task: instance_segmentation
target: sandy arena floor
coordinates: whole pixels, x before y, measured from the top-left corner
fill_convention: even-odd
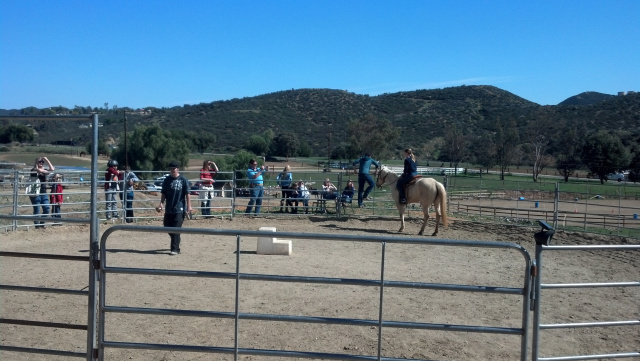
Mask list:
[[[386,249],[385,280],[522,287],[523,259],[517,252],[503,250],[391,244]],[[242,281],[240,285],[240,312],[377,319],[380,289],[374,287]],[[384,320],[518,327],[522,308],[521,297],[398,288],[385,288]],[[305,276],[379,279],[381,246],[373,243],[329,242],[321,240],[294,240],[292,256],[265,256],[256,254],[256,239],[245,237],[241,243],[241,272]],[[107,260],[110,266],[225,272],[235,272],[235,237],[183,235],[181,255],[169,256],[169,235],[122,232],[109,241]],[[234,312],[235,280],[111,274],[107,276],[107,304],[121,306],[187,309]],[[240,320],[239,347],[373,355],[377,353],[377,327],[347,326]],[[517,360],[520,346],[519,336],[384,328],[382,337],[384,357],[450,360]],[[153,315],[108,314],[106,332],[107,340],[233,347],[233,319],[226,319]],[[640,319],[640,289],[607,288],[594,291],[577,289],[543,291],[543,323],[550,323]],[[625,281],[637,280],[640,273],[639,252],[545,252],[545,283]],[[278,231],[337,234],[397,236],[398,220],[377,218],[345,219],[318,217],[279,218],[267,216],[255,218],[213,219],[187,221],[184,227],[257,230],[263,226],[274,226]],[[606,328],[584,328],[568,331],[546,331],[542,333],[541,356],[551,356],[630,351],[640,349],[640,326]],[[0,317],[80,324],[87,322],[86,298],[42,293],[27,293],[2,290],[0,294]],[[1,283],[76,289],[86,289],[88,282],[87,265],[77,262],[31,260],[27,263],[18,258],[2,257]],[[88,255],[89,227],[66,225],[42,230],[19,231],[0,234],[0,249],[4,251]],[[86,333],[81,331],[0,324],[1,343],[7,345],[60,349],[81,352],[85,349]],[[437,238],[509,242],[522,245],[534,256],[533,228],[521,228],[454,221],[447,230],[442,228]],[[233,355],[108,349],[105,357],[109,360],[233,360]],[[636,240],[612,237],[560,232],[554,239],[554,244],[637,244]],[[1,360],[62,360],[62,357],[24,354],[0,351]],[[410,219],[405,235],[416,235],[420,226],[418,219]],[[255,356],[240,356],[244,360],[277,360],[281,359]],[[430,234],[433,228],[432,220],[425,231]],[[137,225],[161,225],[156,221]]]

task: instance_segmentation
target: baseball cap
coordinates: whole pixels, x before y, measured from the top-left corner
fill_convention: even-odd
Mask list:
[[[169,163],[169,168],[179,168],[179,163],[175,161],[173,161]]]

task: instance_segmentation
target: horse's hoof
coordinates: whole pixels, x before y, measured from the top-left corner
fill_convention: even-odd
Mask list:
[[[435,232],[430,236],[436,236],[437,234],[437,232]]]

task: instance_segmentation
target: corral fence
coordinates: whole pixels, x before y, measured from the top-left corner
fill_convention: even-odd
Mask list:
[[[48,220],[44,226],[59,225],[62,218],[89,218],[92,204],[91,182],[95,180],[98,191],[96,195],[96,216],[99,221],[109,221],[113,223],[128,223],[162,219],[162,215],[154,209],[159,204],[162,179],[169,173],[160,171],[132,171],[139,180],[130,190],[121,185],[118,189],[114,209],[109,206],[104,189],[104,171],[81,170],[56,167],[54,173],[62,175],[63,193],[55,193],[51,191],[51,186],[56,183],[51,179],[42,183],[47,189],[46,198],[62,194],[63,200],[59,213],[53,213],[53,204],[49,203],[45,205],[33,202],[34,197],[26,193],[31,173],[29,169],[0,169],[3,178],[0,184],[0,214],[48,216],[53,214],[53,221]],[[295,181],[303,181],[309,189],[310,197],[305,200],[296,198],[288,205],[276,180],[277,172],[270,172],[265,175],[261,213],[287,217],[307,214],[312,215],[338,216],[355,215],[352,205],[354,198],[346,199],[340,197],[330,200],[323,199],[322,184],[327,177],[341,189],[345,186],[348,178],[344,172],[336,172],[329,174],[312,171],[297,172]],[[215,189],[204,200],[204,192],[199,189],[199,171],[181,170],[181,174],[189,179],[191,203],[193,208],[191,219],[203,219],[211,217],[232,217],[238,214],[243,214],[250,199],[246,171],[219,171],[214,184]],[[34,222],[25,220],[0,221],[0,226],[4,231],[35,227]],[[375,207],[369,207],[367,214],[376,214]],[[345,213],[348,206],[350,213]]]
[[[531,226],[540,218],[552,224],[558,229],[610,234],[640,238],[640,200],[636,192],[639,188],[622,183],[608,188],[612,190],[610,194],[593,193],[587,185],[582,192],[562,192],[562,183],[546,181],[548,190],[528,189],[516,182],[502,189],[480,183],[473,186],[460,186],[457,177],[445,177],[442,181],[446,184],[448,192],[448,213],[481,222],[517,224]],[[365,208],[358,209],[356,205],[357,193],[347,202],[323,199],[321,189],[323,180],[328,178],[341,189],[352,179],[357,186],[357,176],[345,171],[327,173],[304,170],[294,173],[294,181],[304,181],[311,193],[309,200],[294,199],[290,207],[286,204],[282,191],[276,181],[277,171],[269,172],[265,175],[265,183],[261,213],[286,217],[305,215],[317,215],[349,217],[368,216],[384,216],[395,217],[397,213],[388,188],[377,189],[370,195],[374,198],[365,202]],[[191,196],[193,210],[192,219],[204,219],[212,216],[231,217],[243,213],[249,200],[248,179],[244,178],[245,170],[218,172],[212,197],[206,204],[199,199],[202,192],[198,190],[199,172],[185,170],[180,172],[192,183]],[[102,171],[97,171],[93,177],[91,171],[57,167],[55,172],[63,175],[64,201],[57,217],[87,218],[90,213],[91,179],[97,179],[97,215],[99,220],[104,221],[110,218],[103,190],[104,176]],[[167,173],[159,171],[134,171],[141,180],[134,186],[130,200],[122,187],[117,198],[118,218],[112,218],[111,222],[137,222],[162,218],[155,210],[159,201],[161,180]],[[26,215],[34,213],[31,197],[25,193],[30,171],[24,169],[0,171],[4,177],[0,185],[0,214]],[[15,230],[21,227],[34,227],[32,222],[0,222],[0,228]],[[422,218],[421,205],[413,204],[408,206],[406,215]],[[127,218],[126,209],[133,211],[133,217]],[[44,184],[48,187],[52,185],[51,181]],[[204,209],[209,209],[209,215],[205,214]]]
[[[100,289],[98,358],[103,359],[105,348],[119,348],[227,354],[233,354],[235,359],[243,355],[275,356],[314,359],[351,360],[389,360],[396,359],[383,356],[382,334],[389,329],[436,330],[448,332],[462,332],[511,335],[520,339],[520,360],[525,360],[529,333],[528,325],[531,288],[531,262],[528,252],[520,246],[508,243],[446,240],[430,240],[421,238],[336,235],[284,232],[223,230],[124,226],[113,226],[103,233],[100,248],[101,263],[99,269]],[[385,260],[387,244],[415,244],[426,247],[433,246],[490,248],[514,250],[523,257],[518,270],[522,275],[522,287],[513,287],[494,285],[473,285],[399,281],[388,279],[384,270],[395,267]],[[289,238],[295,240],[309,240],[317,242],[366,242],[380,245],[379,273],[377,279],[348,278],[349,274],[339,278],[247,273],[242,271],[242,252],[240,246],[242,239],[259,237]],[[138,232],[199,234],[236,237],[236,272],[208,272],[193,270],[168,270],[109,266],[109,240],[118,237],[118,232]],[[383,317],[385,289],[397,288],[497,294],[519,298],[521,303],[521,313],[511,316],[520,327],[497,326],[482,326],[470,324],[446,324],[389,320]],[[319,317],[311,315],[245,313],[241,308],[244,296],[242,291],[250,281],[332,285],[336,287],[353,286],[368,288],[375,287],[379,289],[378,319],[335,318]],[[122,305],[120,300],[114,300],[117,306],[105,303],[109,293],[109,277],[113,274],[144,275],[192,278],[215,278],[235,281],[234,312],[175,309],[143,308]],[[243,341],[238,334],[238,327],[244,320],[266,321],[296,323],[377,327],[377,355],[366,355],[310,352],[305,350],[278,350],[240,347]],[[108,313],[159,315],[229,319],[235,320],[233,347],[149,343],[114,340],[104,331]],[[276,304],[280,300],[264,298],[263,302]],[[266,327],[265,333],[278,333]],[[504,325],[509,324],[509,316],[505,316]]]
[[[547,272],[543,265],[543,253],[568,252],[572,253],[597,252],[610,252],[618,254],[625,253],[630,260],[638,256],[638,252],[631,252],[640,250],[640,245],[550,245],[555,230],[541,221],[544,229],[535,234],[536,247],[535,252],[535,269],[538,274],[534,278],[535,287],[534,314],[534,321],[532,358],[537,361],[586,360],[599,359],[640,358],[640,352],[639,345],[625,345],[625,349],[620,352],[614,352],[594,354],[576,354],[570,355],[540,356],[544,349],[540,334],[544,331],[561,330],[565,331],[583,328],[595,328],[606,329],[626,327],[637,332],[640,325],[640,319],[610,319],[603,321],[599,320],[600,315],[580,314],[583,318],[577,322],[557,322],[557,320],[551,320],[544,323],[540,320],[544,317],[542,290],[549,290],[569,293],[577,289],[587,290],[584,296],[589,297],[592,292],[599,289],[606,289],[608,298],[615,299],[627,289],[640,287],[640,281],[634,280],[600,280],[600,282],[577,282],[549,283],[543,282],[543,270]],[[563,272],[556,263],[549,267],[549,271]],[[558,293],[554,293],[551,297],[558,297]],[[628,277],[637,277],[637,273]],[[551,278],[545,273],[544,277]]]
[[[606,187],[607,193],[602,193],[603,187],[597,187],[598,193],[593,191],[594,186],[587,184],[578,191],[563,191],[564,183],[548,179],[541,185],[544,189],[530,189],[531,182],[503,181],[494,182],[478,179],[471,183],[468,179],[459,179],[455,177],[446,177],[450,213],[482,222],[490,222],[527,225],[535,225],[536,220],[543,219],[553,224],[555,229],[610,234],[640,238],[640,187],[622,182]]]

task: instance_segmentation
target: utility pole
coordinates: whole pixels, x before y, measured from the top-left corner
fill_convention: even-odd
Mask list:
[[[330,132],[329,131],[328,140],[328,158],[329,168],[330,168],[331,150],[331,137],[332,133]]]

